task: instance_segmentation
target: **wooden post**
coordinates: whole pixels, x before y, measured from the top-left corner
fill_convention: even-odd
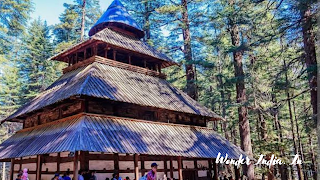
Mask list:
[[[145,167],[144,160],[141,160],[141,173],[143,177],[145,173]]]
[[[212,159],[210,159],[208,160],[209,172],[208,173],[209,179],[212,179]]]
[[[22,170],[22,160],[23,158],[21,156],[19,166],[19,170]]]
[[[131,55],[129,55],[128,62],[131,66]]]
[[[14,176],[13,178],[14,174],[14,158],[12,158],[11,161],[10,176],[10,180],[13,180]]]
[[[113,60],[117,61],[116,60],[116,50],[113,50]]]
[[[41,176],[42,164],[42,155],[37,155],[37,159],[36,170],[36,180],[41,180]]]
[[[80,151],[79,162],[80,160],[80,169],[83,170],[89,170],[89,152],[87,151]]]
[[[240,172],[239,167],[238,169],[235,165],[234,167],[235,173],[235,180],[240,180]]]
[[[197,171],[198,167],[197,160],[194,160],[194,169],[196,169]]]
[[[5,172],[6,164],[7,163],[3,162],[3,167],[2,171],[3,169],[2,174],[2,180],[5,180],[6,179]]]
[[[94,57],[96,55],[98,54],[98,44],[96,44],[93,48],[92,50],[94,51],[92,52]]]
[[[135,179],[138,180],[139,178],[139,170],[138,163],[139,159],[138,154],[134,154],[134,165]]]
[[[178,156],[177,160],[178,164],[178,170],[179,180],[183,180],[182,167],[182,161],[181,156]]]
[[[173,159],[174,158],[170,157],[170,178],[174,179],[173,178]]]
[[[78,52],[76,52],[76,56],[75,63],[78,63]]]
[[[108,58],[108,47],[109,49],[108,45],[106,45],[105,50],[105,58]]]
[[[163,161],[164,165],[164,173],[167,177],[168,176],[167,171],[168,173],[167,168],[168,170],[167,165],[167,160],[166,159]]]
[[[114,155],[114,169],[116,174],[120,173],[119,172],[119,155],[120,154],[116,153]]]
[[[73,175],[73,180],[78,180],[78,172],[79,168],[78,170],[79,156],[79,152],[77,151],[76,150],[74,156],[74,160]]]
[[[60,168],[61,158],[61,156],[59,152],[57,155],[57,172],[60,172]]]
[[[218,170],[217,165],[215,161],[215,158],[213,161],[213,168],[214,174],[213,178],[214,180],[218,180]]]

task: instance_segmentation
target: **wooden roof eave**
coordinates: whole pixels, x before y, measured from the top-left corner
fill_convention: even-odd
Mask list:
[[[70,54],[87,46],[95,42],[100,42],[105,43],[112,47],[126,51],[129,53],[133,54],[134,53],[138,53],[115,45],[110,44],[99,39],[98,39],[91,38],[87,40],[80,43],[76,44],[69,48],[61,52],[56,55],[49,58],[49,60],[55,60],[64,62],[68,62],[63,60],[63,59]],[[150,57],[154,59],[162,62],[161,65],[162,69],[163,68],[169,67],[175,65],[181,66],[181,64],[174,62],[167,61],[159,58],[154,57],[149,55],[143,54],[145,56]]]
[[[63,61],[63,58],[77,50],[81,49],[86,46],[97,40],[90,38],[90,39],[83,41],[79,43],[75,44],[69,48],[49,58],[49,60],[55,60],[64,62],[66,61]]]

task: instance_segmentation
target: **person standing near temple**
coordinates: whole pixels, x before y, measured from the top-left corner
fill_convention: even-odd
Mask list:
[[[22,174],[20,173],[18,173],[16,180],[21,180],[22,178]]]
[[[90,172],[90,180],[97,180],[97,178],[95,174],[96,174],[96,170],[95,172],[94,170]]]
[[[156,180],[157,178],[156,179],[157,169],[158,165],[156,163],[152,163],[151,165],[151,169],[147,174],[147,180]]]
[[[114,173],[112,179],[110,180],[120,180],[118,178],[118,174]]]
[[[80,170],[78,176],[78,180],[84,180],[84,176],[82,175],[84,175],[84,171],[82,170]]]
[[[68,171],[62,176],[63,180],[71,180],[70,176],[70,172]]]
[[[26,168],[23,169],[22,180],[29,180],[28,177],[28,169]]]

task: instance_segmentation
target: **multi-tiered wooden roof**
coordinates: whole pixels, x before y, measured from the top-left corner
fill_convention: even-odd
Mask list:
[[[89,152],[116,153],[153,155],[176,156],[195,158],[216,158],[218,152],[223,154],[228,153],[230,158],[237,158],[244,153],[241,149],[232,144],[212,130],[205,127],[208,121],[223,119],[212,111],[191,98],[186,94],[166,81],[166,77],[161,70],[167,67],[177,64],[167,56],[140,39],[143,37],[143,31],[129,15],[119,1],[115,0],[105,13],[89,32],[90,38],[73,46],[50,59],[68,63],[68,67],[64,68],[64,74],[44,91],[31,100],[2,122],[8,121],[21,122],[25,127],[0,145],[0,159],[5,159],[53,153],[82,151]]]

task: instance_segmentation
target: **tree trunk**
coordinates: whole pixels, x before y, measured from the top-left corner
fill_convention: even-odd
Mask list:
[[[308,146],[310,147],[309,150],[310,158],[312,163],[311,168],[313,176],[313,179],[316,180],[317,180],[317,174],[315,166],[316,168],[316,162],[315,155],[313,147],[312,135],[311,134],[313,133],[306,131],[305,131],[308,136],[308,144],[309,142]],[[303,105],[305,113],[305,117],[308,117],[307,109],[306,104],[304,101]],[[307,127],[308,127],[307,119],[305,119],[304,122],[304,126]],[[303,99],[305,98],[303,95]]]
[[[220,51],[218,49],[218,56],[219,60],[218,71],[219,73],[217,77],[218,81],[219,91],[220,89],[221,103],[222,117],[225,118],[226,118],[226,113],[225,96],[225,91],[222,76],[222,64],[220,55]],[[230,135],[229,137],[227,130],[228,130],[228,121],[223,121],[222,124],[222,130],[224,131],[225,137],[228,141],[230,139]]]
[[[233,53],[234,67],[234,71],[235,77],[237,81],[236,84],[237,102],[239,105],[238,111],[239,125],[239,130],[241,141],[241,147],[249,156],[253,156],[252,149],[251,138],[249,121],[247,117],[247,108],[245,104],[247,101],[245,83],[244,78],[244,74],[242,60],[243,52],[240,50],[235,50]],[[229,23],[230,29],[229,29],[232,41],[232,45],[238,47],[240,46],[240,36],[238,27],[235,23],[232,16],[229,19]],[[254,167],[252,163],[249,165],[244,165],[244,174],[247,176],[248,180],[253,180],[254,178]],[[234,6],[234,0],[229,0],[230,6]]]
[[[294,148],[294,152],[295,154],[299,154],[296,143],[296,139],[294,127],[293,113],[292,112],[290,96],[289,91],[289,84],[287,68],[286,61],[284,60],[285,77],[286,85],[286,91],[287,101],[289,113],[289,115],[291,127],[292,136]],[[298,163],[297,165],[298,177],[299,180],[302,180],[302,174],[301,167]]]
[[[183,22],[182,28],[184,44],[184,50],[183,50],[186,63],[185,64],[186,77],[187,85],[187,94],[192,98],[196,100],[198,99],[198,95],[196,83],[196,74],[193,62],[192,61],[192,57],[191,38],[189,22],[188,13],[187,0],[181,0],[182,10],[182,24]]]
[[[306,3],[300,5],[301,7],[302,28],[304,47],[305,63],[308,70],[308,75],[309,85],[311,89],[311,102],[313,110],[314,117],[317,113],[317,63],[316,58],[315,39],[315,35],[313,31],[312,24],[313,19],[310,5],[307,0]]]
[[[303,149],[300,135],[299,126],[296,113],[296,108],[295,101],[292,101],[294,115],[296,128],[297,140],[298,144],[298,148],[301,158],[302,162],[305,162],[304,153]],[[308,180],[306,171],[305,166],[304,164],[300,165],[302,166],[303,178],[304,180]]]
[[[278,140],[279,144],[282,144],[283,142],[282,129],[281,124],[278,118],[278,111],[276,95],[274,92],[272,95],[272,101],[275,106],[275,107],[272,108],[272,111],[274,119],[274,126],[276,131],[277,131],[279,139],[278,137]],[[286,164],[282,164],[284,165],[279,165],[280,172],[281,178],[281,180],[288,180],[288,168]],[[283,157],[285,157],[285,155],[284,151],[282,147],[278,147],[278,149],[280,153],[280,158]]]
[[[145,37],[145,41],[149,40],[151,38],[150,23],[150,16],[151,12],[150,11],[150,5],[149,0],[145,0],[144,3],[145,8],[144,21],[144,25]]]
[[[312,16],[311,3],[308,1],[303,1],[300,5],[300,10],[302,21],[302,28],[304,47],[305,63],[308,70],[308,74],[309,86],[311,89],[310,93],[311,97],[311,103],[313,111],[313,118],[317,124],[318,148],[318,152],[320,155],[320,122],[319,122],[317,117],[320,117],[319,113],[317,115],[318,110],[317,101],[317,84],[319,80],[317,74],[318,73],[317,66],[316,52],[315,45],[315,35],[313,29],[313,22],[314,20]],[[320,169],[320,160],[317,161],[318,167],[318,171],[314,176],[315,179]],[[314,166],[312,169],[316,169]]]
[[[279,144],[282,144],[283,142],[282,135],[282,131],[281,124],[278,118],[278,113],[279,115],[277,104],[277,100],[276,95],[274,92],[272,95],[272,101],[275,106],[275,107],[272,108],[272,112],[274,119],[274,125],[275,129],[277,132],[279,138],[278,139]],[[287,165],[283,164],[284,165],[279,165],[280,172],[281,178],[281,180],[287,180],[288,178],[288,169]],[[280,153],[280,158],[283,157],[285,157],[285,155],[284,151],[282,147],[278,147],[278,149]]]
[[[84,40],[84,36],[85,24],[85,15],[86,13],[85,8],[86,4],[86,0],[83,0],[82,8],[82,12],[81,25],[81,30],[80,41],[83,41]]]

